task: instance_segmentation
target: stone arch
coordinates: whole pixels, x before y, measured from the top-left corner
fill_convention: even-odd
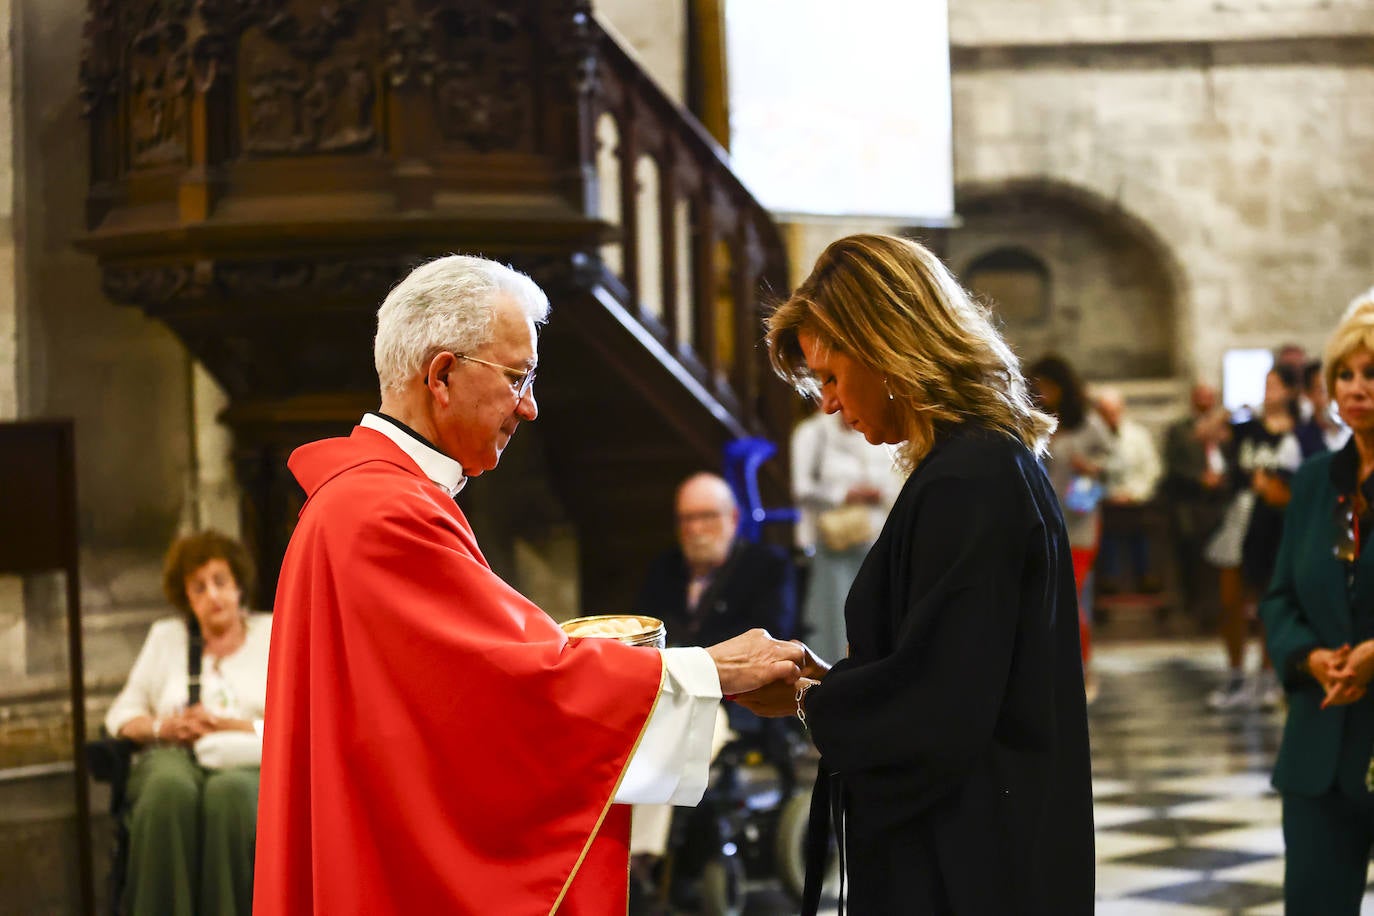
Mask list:
[[[1185,316],[1185,279],[1181,265],[1165,239],[1149,223],[1093,190],[1050,179],[1023,178],[992,182],[964,183],[956,188],[956,205],[962,223],[948,234],[947,257],[952,268],[999,311],[1007,337],[1023,359],[1034,359],[1046,352],[1056,351],[1073,361],[1088,378],[1170,378],[1184,372],[1191,359],[1181,327]],[[1033,272],[1041,269],[1045,300],[1038,311],[1021,302],[999,309],[997,295],[1033,289]],[[980,273],[997,280],[980,285]]]

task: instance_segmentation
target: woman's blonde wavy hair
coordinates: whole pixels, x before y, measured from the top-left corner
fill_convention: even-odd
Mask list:
[[[1374,354],[1374,287],[1360,294],[1350,303],[1328,342],[1323,355],[1323,379],[1329,396],[1334,399],[1334,383],[1341,364],[1355,352],[1362,349]]]
[[[1056,425],[1054,418],[1036,409],[1017,359],[996,329],[988,309],[975,302],[934,254],[913,240],[877,234],[859,234],[836,240],[820,256],[811,274],[767,319],[769,355],[776,373],[803,393],[818,398],[820,389],[807,367],[798,337],[802,331],[814,333],[822,345],[844,353],[883,375],[897,407],[906,438],[898,458],[908,471],[923,459],[942,432],[971,419],[1013,436],[1041,456]]]

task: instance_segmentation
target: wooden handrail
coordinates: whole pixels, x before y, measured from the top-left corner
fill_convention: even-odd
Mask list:
[[[589,113],[592,131],[604,116],[612,119],[617,139],[613,153],[616,175],[600,174],[599,180],[618,182],[619,212],[601,215],[620,226],[621,274],[627,309],[721,402],[728,404],[751,432],[785,442],[792,414],[786,391],[772,381],[761,339],[763,315],[769,302],[788,293],[788,272],[784,245],[774,220],[732,171],[728,156],[698,121],[670,98],[608,31],[593,23],[598,71]],[[658,254],[655,275],[645,276],[641,256],[646,244],[654,244]],[[657,190],[640,186],[640,168],[646,158],[657,176]],[[687,207],[687,238],[682,238],[679,211]],[[655,211],[658,218],[646,226],[644,216]],[[647,306],[659,302],[657,313]]]

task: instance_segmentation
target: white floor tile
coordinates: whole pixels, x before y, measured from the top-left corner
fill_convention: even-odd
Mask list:
[[[1140,821],[1156,817],[1156,810],[1149,808],[1123,805],[1109,804],[1099,802],[1094,804],[1094,821],[1096,828],[1100,830],[1106,828]]]
[[[1284,859],[1280,856],[1274,858],[1216,871],[1212,876],[1219,880],[1232,880],[1271,885],[1281,888],[1284,882]]]
[[[1171,791],[1204,794],[1215,797],[1257,797],[1272,796],[1277,800],[1278,796],[1271,787],[1269,775],[1254,773],[1229,773],[1220,775],[1193,776],[1163,780],[1153,783],[1153,788],[1163,791]]]
[[[1148,900],[1127,900],[1100,900],[1095,907],[1095,916],[1229,916],[1228,910],[1167,903]]]
[[[1285,852],[1285,846],[1280,826],[1275,825],[1266,827],[1262,826],[1215,832],[1196,837],[1190,845],[1203,846],[1215,849],[1228,849],[1273,855],[1281,858]]]
[[[1170,816],[1202,818],[1239,821],[1258,826],[1272,826],[1276,828],[1282,823],[1282,808],[1279,798],[1250,797],[1246,798],[1224,798],[1184,804],[1169,809]]]
[[[1102,778],[1093,780],[1092,789],[1094,798],[1120,794],[1131,791],[1136,787],[1132,782]]]

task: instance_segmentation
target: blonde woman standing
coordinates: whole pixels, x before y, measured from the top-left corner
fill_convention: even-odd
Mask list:
[[[874,443],[897,445],[910,474],[853,584],[845,608],[850,655],[832,667],[812,658],[796,691],[766,688],[738,699],[759,714],[800,716],[823,755],[813,805],[805,912],[816,912],[826,829],[834,823],[848,873],[850,906],[855,913],[1051,914],[1069,916],[1093,912],[1094,850],[1087,724],[1070,547],[1056,496],[1039,461],[1055,422],[1034,407],[1015,357],[979,307],[933,254],[912,240],[860,234],[830,244],[808,278],[768,320],[768,343],[776,371]]]
[[[1374,524],[1374,309],[1374,289],[1356,299],[1331,337],[1323,363],[1323,381],[1352,437],[1342,449],[1314,456],[1294,475],[1272,579],[1260,606],[1269,652],[1288,699],[1287,717],[1272,782],[1282,796],[1285,849],[1285,909],[1286,913],[1356,916],[1361,910],[1374,843],[1374,796],[1370,790],[1370,760],[1374,747],[1374,698],[1368,694],[1374,668],[1374,553],[1368,547]]]

